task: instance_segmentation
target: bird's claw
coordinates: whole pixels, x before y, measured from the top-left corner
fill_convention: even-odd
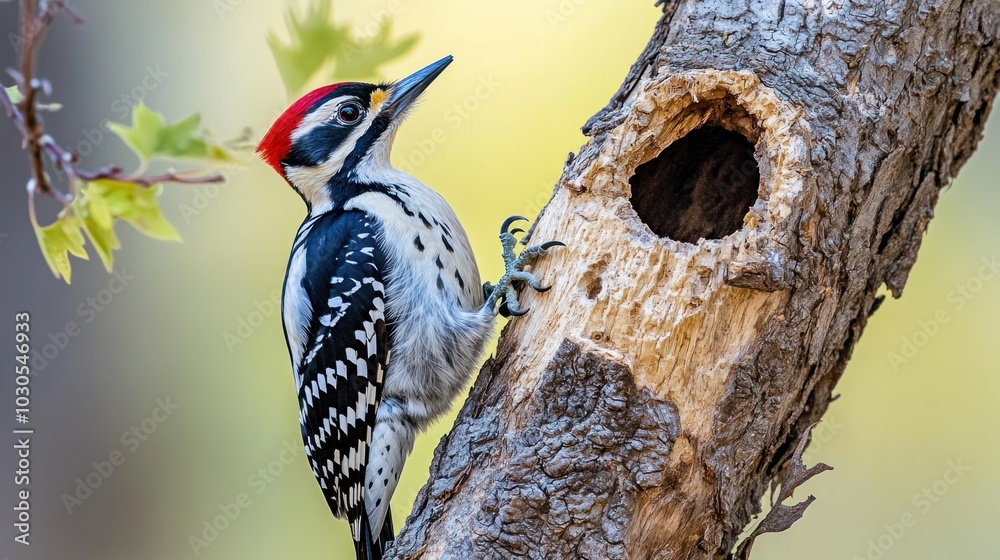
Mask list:
[[[518,215],[514,215],[507,218],[502,224],[500,230],[501,235],[509,233],[513,233],[508,231],[510,227],[514,222],[521,221],[529,221],[526,217]]]
[[[484,287],[488,308],[493,309],[499,304],[499,312],[503,317],[521,316],[527,313],[530,309],[521,309],[517,293],[520,286],[527,285],[537,292],[546,292],[553,286],[544,286],[531,272],[525,272],[524,268],[532,263],[538,258],[545,255],[552,247],[562,247],[566,245],[559,241],[552,241],[525,248],[519,255],[513,251],[517,244],[516,233],[525,233],[521,228],[509,229],[515,221],[527,220],[522,216],[511,216],[504,221],[500,230],[500,238],[503,248],[503,258],[505,265],[505,273],[495,286],[487,282]]]
[[[498,312],[503,318],[517,317],[525,315],[530,309],[526,309],[521,311],[512,311],[509,307],[506,301],[505,301],[500,304]]]

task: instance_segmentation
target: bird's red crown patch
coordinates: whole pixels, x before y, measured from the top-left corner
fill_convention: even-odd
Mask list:
[[[284,177],[281,162],[291,149],[291,135],[299,124],[304,116],[313,106],[317,101],[329,95],[343,84],[337,83],[318,88],[306,94],[296,101],[281,114],[261,140],[256,150],[260,155],[262,159]]]

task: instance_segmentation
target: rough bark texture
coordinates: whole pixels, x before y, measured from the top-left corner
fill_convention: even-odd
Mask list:
[[[725,558],[761,503],[761,496],[772,481],[781,482],[789,458],[806,428],[820,418],[884,285],[900,296],[939,193],[974,150],[1000,82],[1000,4],[996,0],[854,1],[679,0],[667,4],[651,41],[608,106],[585,125],[591,139],[567,165],[554,196],[533,230],[534,240],[561,239],[571,244],[539,264],[538,276],[555,284],[551,293],[525,295],[532,312],[505,328],[496,356],[486,363],[452,431],[439,445],[428,482],[394,548],[394,558],[605,558],[662,559]],[[636,174],[636,169],[697,129],[715,126],[740,134],[753,146],[753,166],[688,165],[681,170]],[[744,178],[758,172],[757,196],[738,230],[692,243],[656,235],[675,228],[683,237],[720,235],[715,218],[732,215],[708,194],[721,175]],[[685,157],[725,158],[719,150],[684,150]]]

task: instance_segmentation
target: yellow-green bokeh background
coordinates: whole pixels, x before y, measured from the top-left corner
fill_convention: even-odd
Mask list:
[[[175,559],[195,557],[189,539],[243,491],[253,500],[198,557],[213,559],[306,557],[351,558],[347,525],[332,519],[301,454],[261,489],[247,478],[280,458],[286,443],[299,448],[296,401],[278,314],[264,304],[280,285],[290,242],[304,212],[300,200],[265,166],[254,160],[219,190],[173,185],[162,198],[165,210],[186,241],[182,245],[156,242],[125,231],[117,266],[135,278],[37,378],[36,422],[48,428],[39,435],[35,544],[30,553],[10,547],[11,558]],[[809,457],[836,466],[803,489],[819,499],[789,532],[760,538],[753,557],[779,559],[867,557],[869,544],[908,511],[918,521],[880,556],[887,559],[996,558],[1000,495],[997,435],[1000,279],[988,279],[961,310],[948,293],[976,276],[981,259],[997,255],[997,178],[1000,167],[1000,128],[995,117],[979,150],[941,200],[902,301],[889,300],[869,323]],[[397,35],[417,31],[422,37],[414,52],[384,68],[385,78],[399,77],[450,52],[457,60],[429,91],[398,137],[394,157],[446,196],[466,225],[485,279],[500,273],[495,229],[506,214],[538,213],[568,154],[584,142],[578,128],[608,100],[645,44],[659,13],[652,3],[567,0],[484,2],[404,2],[393,18]],[[61,24],[42,61],[67,111],[48,118],[66,144],[75,145],[105,118],[117,118],[113,101],[142,83],[149,65],[168,75],[145,93],[147,104],[175,119],[197,109],[219,137],[234,137],[247,125],[260,132],[289,101],[263,38],[268,30],[281,30],[286,2],[186,0],[154,3],[79,1],[89,23],[80,27]],[[4,310],[37,305],[37,328],[51,332],[80,317],[75,308],[109,283],[98,262],[76,262],[72,288],[49,277],[23,216],[23,169],[11,166],[2,245]],[[70,516],[59,499],[121,443],[120,434],[152,413],[157,399],[168,396],[181,407]],[[451,424],[450,416],[419,441],[392,503],[398,528],[425,478],[435,443]],[[894,368],[887,356],[943,309],[948,319],[909,362]],[[971,468],[924,514],[912,497],[940,479],[952,460]],[[334,18],[365,28],[390,2],[336,1]],[[84,162],[91,167],[129,156],[114,140],[106,140]],[[230,351],[225,338],[260,308],[265,320]],[[479,97],[457,127],[447,111],[475,96],[482,79],[495,84],[494,91]],[[4,162],[20,162],[13,135],[4,135]],[[5,30],[14,18],[16,4],[0,4]],[[445,141],[433,141],[435,128],[443,130]]]

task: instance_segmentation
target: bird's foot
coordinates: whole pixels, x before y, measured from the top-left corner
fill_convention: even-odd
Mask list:
[[[559,241],[552,241],[524,248],[518,256],[514,250],[519,241],[514,234],[525,233],[519,228],[509,229],[514,222],[528,219],[522,216],[512,216],[504,221],[499,235],[503,248],[503,258],[505,265],[505,272],[496,285],[486,282],[483,287],[486,298],[486,306],[493,311],[499,302],[499,312],[503,317],[521,316],[527,313],[528,309],[522,309],[518,297],[518,290],[525,285],[529,286],[537,292],[544,292],[549,290],[552,286],[544,286],[536,276],[529,272],[525,272],[524,268],[532,263],[538,258],[545,255],[553,247],[566,245]]]

